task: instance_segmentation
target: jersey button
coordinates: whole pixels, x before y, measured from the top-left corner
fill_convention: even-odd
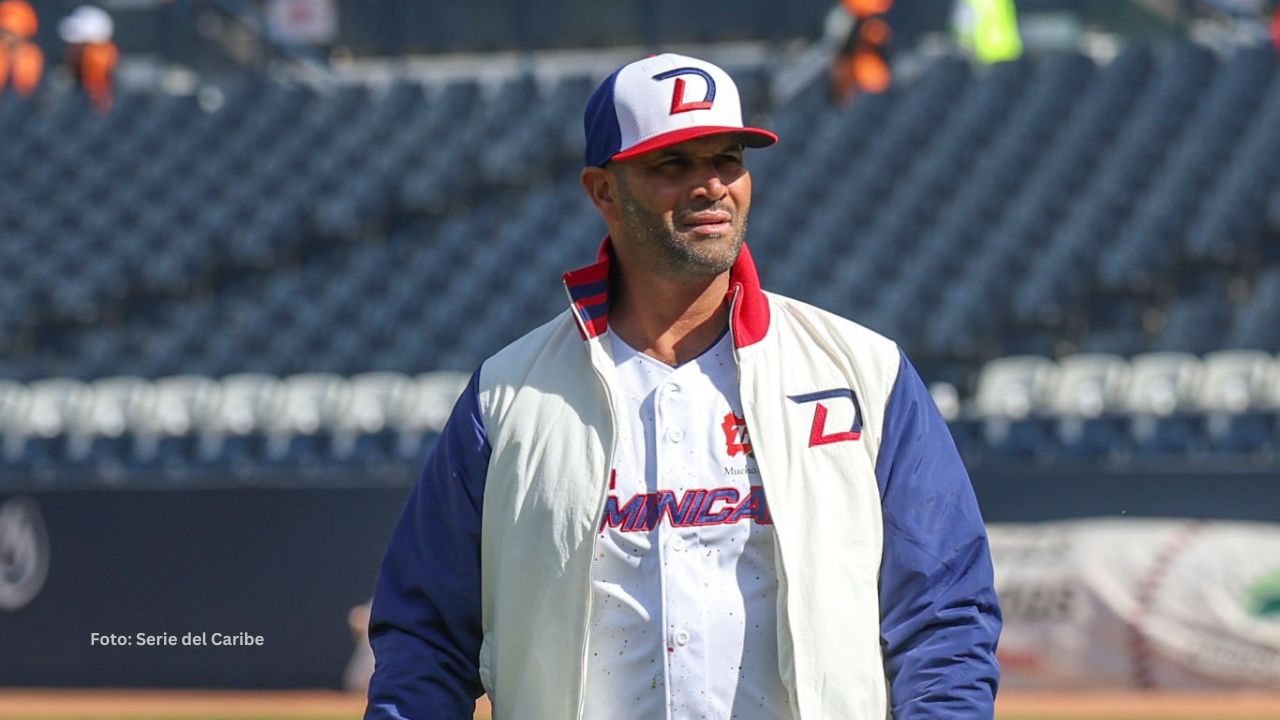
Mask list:
[[[684,630],[680,630],[675,633],[674,639],[677,645],[683,646],[687,645],[690,640],[690,634]]]
[[[682,537],[677,535],[673,538],[671,542],[671,546],[674,550],[679,551],[683,551],[687,546],[686,540]]]
[[[680,443],[684,436],[684,432],[677,428],[668,431],[667,436],[670,441],[674,443]]]

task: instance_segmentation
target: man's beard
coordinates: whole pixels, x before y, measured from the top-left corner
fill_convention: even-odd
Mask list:
[[[733,213],[729,231],[730,242],[726,243],[723,238],[692,242],[685,240],[661,216],[647,212],[638,205],[624,187],[620,192],[623,226],[637,248],[645,257],[645,262],[651,270],[664,276],[698,280],[714,278],[729,270],[737,260],[745,239],[747,216],[745,211]],[[718,209],[713,206],[707,210]]]

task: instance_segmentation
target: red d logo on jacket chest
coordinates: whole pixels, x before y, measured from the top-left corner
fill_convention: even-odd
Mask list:
[[[859,402],[852,390],[844,387],[805,394],[788,396],[788,399],[798,404],[816,403],[809,439],[809,447],[829,444],[846,441],[856,441],[860,439],[863,421]],[[827,403],[844,402],[851,402],[854,416],[852,426],[847,430],[829,431],[826,425],[830,410]]]

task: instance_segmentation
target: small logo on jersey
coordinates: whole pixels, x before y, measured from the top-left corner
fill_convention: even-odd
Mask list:
[[[721,427],[725,435],[726,445],[726,451],[729,457],[741,454],[754,457],[747,429],[745,418],[729,412],[724,417]]]
[[[847,441],[856,441],[860,439],[863,420],[858,399],[851,389],[838,388],[787,397],[798,404],[816,403],[809,441],[809,447],[813,447]],[[847,430],[828,432],[827,423],[828,415],[837,404],[847,401],[852,404],[853,416],[852,426]]]
[[[653,80],[660,81],[676,77],[670,112],[671,115],[696,110],[711,109],[713,104],[716,92],[716,85],[710,74],[703,70],[691,67],[672,69],[654,76]],[[684,75],[695,75],[701,77],[706,83],[706,93],[701,101],[686,101],[684,97],[686,86]]]

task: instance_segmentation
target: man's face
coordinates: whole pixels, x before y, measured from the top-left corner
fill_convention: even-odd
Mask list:
[[[652,271],[670,277],[690,279],[712,279],[731,268],[744,242],[751,195],[751,178],[744,165],[742,144],[731,135],[704,137],[610,165],[616,177],[621,233],[614,241],[624,245]]]

